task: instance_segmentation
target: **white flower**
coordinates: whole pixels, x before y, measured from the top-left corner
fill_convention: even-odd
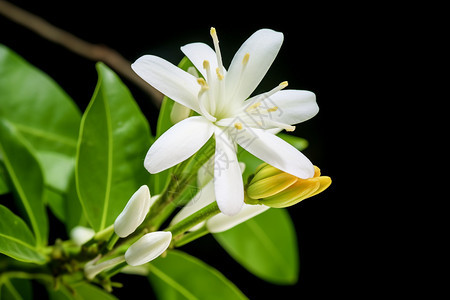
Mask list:
[[[134,232],[137,228],[144,220],[154,200],[150,198],[150,192],[148,186],[143,185],[134,193],[119,216],[116,219],[114,223],[114,229],[117,235],[123,238],[129,235]]]
[[[170,244],[172,237],[171,232],[161,231],[157,231],[146,234],[142,237],[136,242],[129,247],[125,254],[125,259],[128,264],[132,266],[136,266],[144,264],[156,258],[166,251]]]
[[[178,164],[194,154],[214,135],[216,143],[214,174],[215,195],[219,207],[224,214],[233,215],[239,212],[243,204],[244,195],[242,179],[236,154],[236,143],[257,157],[283,171],[300,178],[311,178],[314,174],[313,165],[302,153],[274,134],[283,129],[291,131],[296,128],[290,124],[299,123],[311,118],[319,111],[313,92],[297,90],[281,90],[287,86],[287,82],[282,83],[270,91],[247,99],[255,89],[266,73],[277,55],[283,41],[283,34],[269,29],[262,29],[254,33],[240,48],[235,55],[227,71],[223,65],[216,32],[212,27],[211,32],[215,50],[203,43],[194,43],[183,46],[181,50],[191,61],[204,78],[197,78],[161,58],[150,55],[141,56],[132,66],[133,70],[148,83],[175,101],[195,111],[200,116],[192,116],[176,124],[163,134],[150,148],[143,164],[150,173],[157,173]]]

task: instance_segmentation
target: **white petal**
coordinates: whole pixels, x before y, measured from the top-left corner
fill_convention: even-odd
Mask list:
[[[209,45],[202,43],[192,43],[181,47],[182,52],[185,54],[197,69],[203,76],[205,78],[207,78],[206,71],[203,67],[204,60],[209,60],[211,70],[215,73],[218,66],[216,53]]]
[[[236,135],[234,137],[237,143],[246,150],[257,157],[271,165],[283,171],[303,179],[312,178],[314,174],[314,168],[310,160],[294,147],[280,138],[271,133],[261,129],[256,128],[244,127],[243,129],[236,131]]]
[[[131,66],[134,71],[144,80],[165,95],[177,102],[197,112],[200,112],[197,98],[200,87],[195,77],[167,61],[159,57],[151,55],[144,55],[135,61]]]
[[[151,202],[150,201],[150,193],[147,185],[143,185],[135,192],[127,203],[124,209],[116,219],[114,223],[114,229],[117,235],[123,238],[129,235],[134,232],[137,228],[144,220],[149,210]]]
[[[144,264],[156,258],[164,252],[169,247],[172,237],[171,232],[161,231],[153,232],[147,234],[142,237],[136,242],[129,247],[125,254],[125,259],[128,264],[132,266],[136,266]]]
[[[239,212],[244,202],[244,190],[240,167],[236,153],[236,146],[231,140],[228,134],[220,128],[216,127],[215,136],[216,142],[216,146],[214,170],[214,180],[216,200],[221,211],[223,213],[227,215],[234,215]]]
[[[283,41],[283,34],[269,29],[261,29],[248,38],[236,53],[230,65],[226,78],[226,87],[227,97],[235,99],[232,101],[242,101],[248,98],[258,85],[270,67],[278,53]],[[247,63],[243,70],[243,61],[244,57],[247,53],[250,55]]]
[[[95,232],[93,229],[81,226],[75,226],[70,232],[70,236],[73,241],[79,246],[83,245],[85,243],[91,239],[95,234]]]
[[[183,161],[188,158],[200,149],[212,135],[214,131],[214,126],[207,120],[200,116],[188,118],[174,125],[155,141],[153,145],[150,148],[145,158],[144,165],[149,172],[154,174],[169,168]]]
[[[276,93],[262,101],[259,107],[268,109],[276,107],[275,111],[269,113],[266,117],[272,120],[283,123],[292,125],[293,124],[297,124],[305,121],[315,116],[319,110],[316,100],[315,94],[309,91],[301,90],[283,90]]]
[[[228,216],[221,213],[209,219],[206,224],[209,232],[214,233],[222,232],[227,230],[246,221],[251,218],[269,209],[269,207],[264,205],[250,205],[244,204],[244,206],[238,214],[233,216]]]

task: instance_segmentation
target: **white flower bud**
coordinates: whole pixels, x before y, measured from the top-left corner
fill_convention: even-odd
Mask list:
[[[249,205],[245,204],[241,210],[238,214],[231,216],[226,215],[222,213],[212,217],[206,222],[206,226],[209,232],[214,233],[222,232],[227,230],[246,221],[251,218],[256,216],[270,208],[270,207],[263,205]]]
[[[148,212],[153,201],[151,201],[149,188],[145,185],[143,185],[134,193],[119,216],[115,219],[114,228],[115,232],[118,236],[123,238],[129,235],[134,232],[137,228],[144,220]]]
[[[93,229],[81,226],[75,226],[70,232],[70,236],[73,241],[79,246],[83,245],[85,243],[91,239],[95,234],[95,232]]]
[[[166,251],[170,244],[172,239],[172,233],[167,231],[157,231],[146,234],[142,237],[136,242],[129,247],[125,254],[125,259],[128,264],[132,266],[136,266],[144,264],[156,258]]]

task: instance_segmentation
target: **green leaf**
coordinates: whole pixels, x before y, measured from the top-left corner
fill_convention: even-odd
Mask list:
[[[279,133],[278,136],[296,148],[300,151],[302,151],[308,147],[308,142],[306,139],[295,136],[289,134],[283,133]]]
[[[12,213],[9,209],[2,205],[0,205],[0,252],[17,260],[41,264],[45,263],[45,257],[37,250],[35,238],[23,220],[19,217]]]
[[[97,86],[92,99],[82,119],[76,162],[76,173],[77,190],[87,219],[94,230],[99,231],[112,224],[124,207],[131,196],[140,186],[149,182],[149,175],[143,165],[144,158],[152,140],[148,123],[133,98],[130,92],[115,73],[102,63],[96,65],[99,76]]]
[[[7,172],[2,161],[0,161],[0,195],[6,194],[10,192],[10,187],[9,185]],[[0,159],[1,160],[1,156]]]
[[[61,219],[61,201],[65,201],[69,179],[74,170],[74,164],[81,114],[78,108],[70,97],[47,75],[27,62],[7,47],[0,45],[0,119],[5,119],[14,125],[31,147],[29,147],[40,163],[44,177],[46,198],[50,199],[48,203],[52,211]],[[0,194],[9,191],[1,177],[1,165],[0,167]],[[60,201],[52,201],[58,197]]]
[[[32,300],[32,288],[31,281],[27,279],[11,278],[4,276],[0,276],[0,299],[7,300]]]
[[[21,134],[9,122],[0,119],[0,154],[3,158],[4,163],[7,170],[15,192],[18,197],[21,209],[26,213],[27,220],[33,230],[38,245],[42,246],[47,243],[48,231],[48,222],[43,199],[43,177],[40,166],[38,162],[26,142],[22,140]]]
[[[89,300],[93,299],[98,300],[116,300],[117,298],[98,287],[91,284],[84,282],[71,285],[72,291],[69,291],[66,286],[61,286],[58,290],[54,290],[48,287],[49,297],[50,300]]]
[[[161,257],[151,262],[150,269],[149,279],[159,299],[169,300],[182,299],[248,299],[236,286],[217,270],[198,259],[180,251],[169,251],[165,258]]]
[[[233,258],[253,274],[267,281],[278,284],[294,284],[298,281],[299,261],[295,230],[288,213],[282,209],[271,209],[266,212],[235,227],[225,232],[214,234],[214,236],[220,244]]]
[[[173,106],[175,102],[171,99],[165,96],[162,102],[158,119],[157,123],[156,134],[156,138],[158,138],[167,130],[174,125],[172,122],[170,117]],[[171,172],[171,168],[153,175],[152,178],[152,193],[157,194],[161,193],[164,189],[167,183],[169,176]],[[193,66],[192,62],[185,56],[178,65],[178,67],[186,71],[189,67]]]
[[[34,148],[41,151],[51,151],[73,156],[76,151],[76,146],[81,115],[79,110],[71,99],[50,77],[27,62],[18,55],[3,45],[0,45],[0,117],[5,119],[12,123]]]

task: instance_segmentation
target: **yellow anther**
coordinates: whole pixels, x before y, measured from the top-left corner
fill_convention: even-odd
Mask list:
[[[224,77],[222,73],[221,75],[219,68],[216,68],[216,70],[217,76],[219,80],[223,80]]]
[[[242,63],[244,65],[246,65],[248,63],[250,55],[249,53],[246,53],[243,58]]]
[[[205,69],[209,69],[210,65],[209,61],[208,60],[204,60],[203,63],[203,68]]]
[[[257,102],[249,106],[246,110],[248,112],[249,112],[254,109],[260,106],[261,104],[261,102]]]
[[[234,126],[237,130],[241,130],[243,127],[242,123],[238,122],[237,121],[234,125]]]
[[[273,107],[268,109],[267,111],[270,112],[274,112],[278,110],[278,107],[276,106]]]
[[[288,132],[292,132],[295,131],[296,127],[297,126],[292,126],[292,125],[287,127],[284,129]]]
[[[201,85],[202,89],[209,89],[209,87],[206,81],[202,78],[198,78],[197,81],[200,85]]]
[[[284,81],[279,84],[279,85],[282,89],[288,86],[288,81]]]
[[[217,37],[216,29],[213,27],[211,27],[210,31],[210,35],[214,38],[215,37]]]

